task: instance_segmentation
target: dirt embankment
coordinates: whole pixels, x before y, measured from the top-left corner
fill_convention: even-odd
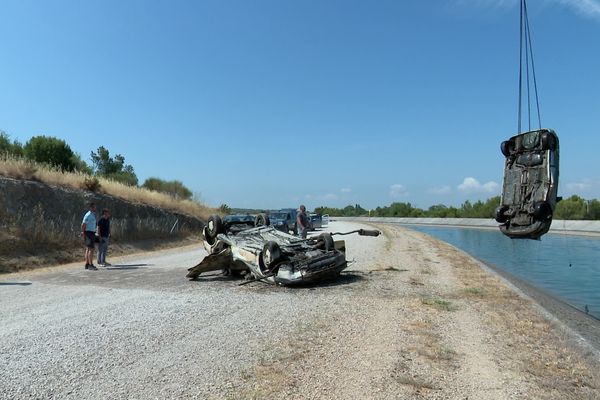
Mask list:
[[[100,209],[109,208],[112,214],[111,229],[112,233],[113,249],[127,251],[133,244],[142,248],[150,248],[157,244],[163,245],[168,242],[177,241],[191,234],[198,234],[203,226],[203,222],[196,218],[164,210],[144,204],[135,204],[109,195],[63,188],[42,183],[0,177],[0,273],[72,261],[81,258],[82,249],[81,228],[81,221],[89,202],[94,201]]]

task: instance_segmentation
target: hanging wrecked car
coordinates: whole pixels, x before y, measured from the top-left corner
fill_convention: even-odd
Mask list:
[[[549,230],[552,220],[554,210],[558,201],[557,192],[559,173],[559,141],[555,132],[548,129],[539,129],[514,136],[501,144],[501,150],[506,158],[505,163],[501,205],[496,209],[495,216],[496,221],[501,223],[500,228],[502,233],[512,238],[521,238],[538,239]]]
[[[553,130],[540,128],[542,126],[530,31],[526,0],[520,0],[520,24],[518,114],[518,134],[501,143],[501,150],[505,157],[503,186],[500,206],[496,209],[495,218],[500,224],[501,232],[511,238],[538,239],[550,229],[555,208],[558,200],[557,193],[559,173],[559,138]],[[538,130],[532,130],[532,118],[537,115]],[[523,133],[521,129],[523,121],[527,123],[528,131]],[[538,112],[532,115],[532,109]],[[526,105],[523,109],[523,99]]]
[[[208,254],[198,265],[188,269],[187,278],[197,279],[202,273],[221,270],[232,276],[246,276],[246,282],[259,281],[289,286],[313,283],[331,279],[339,276],[340,272],[347,267],[345,252],[345,244],[344,240],[334,241],[333,236],[357,233],[362,236],[380,236],[380,231],[361,229],[344,233],[324,233],[307,239],[303,239],[278,230],[269,224],[268,217],[259,215],[256,220],[256,227],[239,231],[226,224],[217,216],[211,216],[203,232],[203,244]]]

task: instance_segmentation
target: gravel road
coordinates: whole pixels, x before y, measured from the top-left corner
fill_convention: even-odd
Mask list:
[[[206,253],[197,246],[114,259],[115,266],[94,272],[75,264],[48,270],[0,277],[0,398],[144,399],[151,398],[374,398],[497,399],[520,398],[598,398],[598,365],[579,355],[564,335],[543,318],[523,299],[503,291],[501,299],[519,299],[519,312],[545,333],[528,340],[506,330],[491,288],[503,283],[483,281],[488,275],[473,263],[479,282],[473,293],[463,291],[466,279],[465,257],[416,232],[384,226],[385,238],[347,236],[347,258],[354,261],[337,282],[295,290],[258,283],[238,287],[240,281],[214,273],[194,282],[185,279],[186,269],[196,264]],[[520,353],[526,351],[536,358],[541,351],[545,361],[561,360],[557,371],[541,371]],[[332,222],[328,230],[343,231],[365,226],[354,223]],[[542,340],[567,351],[555,354],[538,343]],[[486,298],[476,294],[489,293],[489,305]]]

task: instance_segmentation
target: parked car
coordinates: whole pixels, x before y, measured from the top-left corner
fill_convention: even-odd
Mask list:
[[[501,205],[496,209],[495,216],[496,221],[501,223],[500,228],[501,232],[511,238],[521,238],[538,239],[549,230],[556,205],[560,199],[557,195],[559,172],[559,142],[558,137],[554,131],[547,129],[541,129],[520,134],[513,137],[501,143],[501,150],[506,158],[505,163]]]
[[[268,225],[268,219],[256,220],[264,225],[240,231],[229,230],[217,215],[211,216],[203,231],[203,244],[208,253],[199,264],[189,269],[186,277],[195,280],[204,272],[222,270],[229,276],[246,276],[247,282],[260,281],[281,285],[292,286],[322,281],[337,277],[347,266],[344,240],[334,241],[332,236],[356,233],[362,236],[379,236],[381,232],[374,230],[365,230],[361,229],[344,233],[325,233],[305,239],[282,232]]]
[[[309,222],[310,224],[309,229],[311,230],[315,230],[318,228],[322,228],[322,219],[321,215],[314,213],[310,213],[309,216]]]
[[[281,231],[286,233],[293,232],[294,235],[298,233],[296,220],[298,212],[297,210],[289,208],[290,209],[282,209],[277,211],[273,211],[269,212],[269,217],[271,225],[277,229]]]
[[[323,214],[321,220],[321,226],[324,227],[328,226],[330,219],[329,214]]]

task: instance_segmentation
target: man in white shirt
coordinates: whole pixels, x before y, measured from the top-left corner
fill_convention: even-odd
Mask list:
[[[84,216],[81,227],[85,243],[85,270],[97,270],[96,266],[93,265],[93,257],[95,246],[95,236],[97,223],[96,218],[96,205],[92,201],[89,205],[89,209]]]

